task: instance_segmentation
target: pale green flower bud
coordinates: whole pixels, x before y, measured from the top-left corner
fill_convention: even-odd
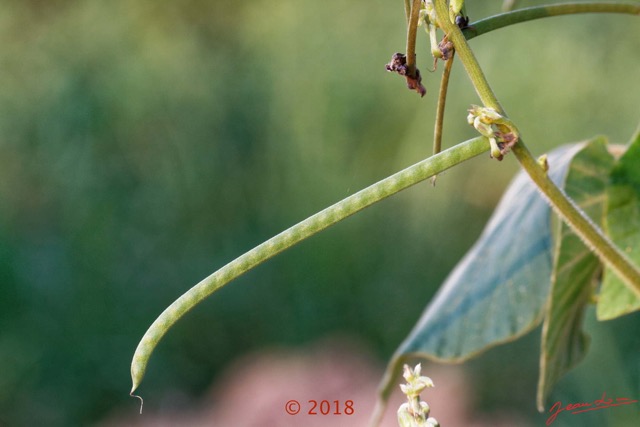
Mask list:
[[[424,8],[422,8],[419,12],[418,26],[421,26],[423,23],[424,21],[425,25],[429,25],[429,16],[427,10]]]
[[[407,382],[411,382],[420,375],[421,371],[421,364],[417,364],[415,368],[411,369],[406,363],[403,367],[403,376]]]
[[[467,121],[469,125],[474,126],[474,122],[476,118],[476,117],[469,109],[469,113],[467,117]]]
[[[452,22],[456,22],[456,16],[459,15],[464,5],[464,0],[451,0],[449,4],[449,13],[451,21]]]
[[[439,426],[434,418],[429,418],[430,408],[426,402],[420,400],[419,393],[428,387],[433,387],[434,385],[431,379],[425,376],[421,376],[421,365],[419,364],[413,369],[404,364],[404,369],[403,376],[408,383],[400,385],[401,390],[407,397],[408,401],[402,404],[398,410],[397,415],[400,427],[430,427]]]
[[[442,58],[442,54],[438,46],[437,31],[438,26],[437,23],[435,9],[431,0],[424,1],[424,3],[419,13],[419,24],[420,26],[424,20],[425,26],[425,30],[429,36],[432,56],[435,58]]]
[[[473,123],[473,125],[478,132],[482,135],[486,137],[491,139],[495,137],[495,132],[493,128],[490,124],[483,122],[481,117],[476,117]]]
[[[421,370],[421,365],[419,364],[412,370],[408,365],[404,365],[404,371],[403,376],[408,383],[400,386],[402,392],[409,397],[414,397],[419,395],[425,388],[435,386],[430,378],[424,376],[420,376]]]
[[[430,406],[425,401],[421,401],[419,402],[420,408],[420,413],[426,418],[429,416],[430,412]]]
[[[515,126],[512,122],[492,108],[482,107],[473,104],[468,111],[467,121],[482,135],[489,139],[491,151],[491,157],[501,160],[506,153],[519,141],[519,133]]]
[[[497,111],[492,108],[487,107],[483,108],[481,106],[479,116],[484,123],[492,124],[496,123],[500,123],[503,118]]]
[[[428,31],[430,40],[431,52],[433,57],[436,58],[442,58],[442,53],[439,47],[439,43],[437,39],[436,27],[433,25],[429,25]]]
[[[398,423],[400,427],[421,427],[418,420],[417,421],[410,411],[409,404],[405,403],[400,406],[397,415]]]
[[[435,8],[432,1],[430,0],[426,0],[424,6],[423,6],[429,18],[429,20],[432,24],[436,25],[437,22]]]
[[[464,0],[451,0],[449,5],[450,9],[455,15],[459,14],[462,9],[464,5]]]
[[[545,173],[548,172],[549,168],[548,158],[547,154],[544,154],[539,157],[538,157],[537,161],[538,163],[544,171]]]
[[[490,138],[489,139],[490,145],[490,149],[491,157],[500,160],[502,160],[503,156],[502,151],[498,144],[496,139],[492,137]]]
[[[436,419],[432,417],[431,417],[426,420],[426,427],[440,427],[440,425]]]

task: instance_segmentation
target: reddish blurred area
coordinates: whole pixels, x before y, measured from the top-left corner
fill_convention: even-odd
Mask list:
[[[205,426],[230,427],[366,427],[375,408],[378,384],[383,375],[383,367],[378,364],[366,349],[345,337],[322,339],[302,348],[276,347],[244,355],[231,364],[198,403],[188,410],[176,410],[158,408],[157,402],[147,401],[142,416],[132,409],[129,413],[117,412],[106,419],[99,427],[164,427],[174,426],[197,427]],[[470,380],[463,367],[423,363],[423,373],[433,379],[436,387],[428,390],[421,396],[431,407],[431,414],[444,426],[493,427],[526,425],[523,420],[512,414],[504,413],[491,414],[491,419],[474,417],[474,399],[471,393]],[[396,412],[404,397],[399,389],[393,394],[380,427],[397,427]],[[309,415],[313,405],[311,401],[327,401],[331,409],[327,415],[321,415],[318,405],[315,409],[316,415]],[[347,401],[353,401],[353,415],[334,415],[336,400],[343,410]],[[284,408],[291,399],[300,402],[300,413],[289,415]]]

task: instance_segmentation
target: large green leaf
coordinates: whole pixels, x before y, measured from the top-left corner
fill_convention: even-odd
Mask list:
[[[494,345],[515,339],[540,323],[548,292],[551,272],[552,244],[549,207],[525,174],[521,172],[511,184],[478,241],[451,273],[423,314],[419,322],[398,350],[393,362],[399,363],[402,356],[417,355],[445,361],[456,362],[462,361]],[[562,183],[572,157],[584,146],[579,144],[559,148],[549,154],[550,176],[556,183]]]
[[[556,233],[553,271],[551,277],[551,289],[543,326],[537,404],[540,411],[544,411],[544,402],[549,392],[558,379],[577,364],[584,356],[587,350],[589,340],[582,328],[585,309],[592,299],[597,277],[602,269],[600,261],[571,230],[564,222],[558,221]],[[614,160],[607,150],[605,138],[597,138],[586,145],[573,159],[565,179],[564,190],[597,224],[601,224],[604,216],[605,194]]]
[[[632,143],[611,172],[611,181],[607,193],[607,210],[605,220],[605,230],[614,243],[620,247],[635,264],[640,265],[640,133]],[[640,309],[640,298],[628,289],[617,275],[607,267],[605,272],[597,308],[597,316],[599,320],[608,320]]]

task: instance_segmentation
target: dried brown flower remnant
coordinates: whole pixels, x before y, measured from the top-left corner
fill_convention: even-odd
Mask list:
[[[423,97],[426,93],[426,89],[421,82],[422,78],[419,70],[415,67],[415,72],[413,76],[411,76],[406,61],[406,55],[399,53],[394,53],[390,62],[385,67],[388,72],[395,72],[405,77],[408,88],[417,92]]]
[[[438,44],[438,50],[440,51],[441,55],[441,59],[446,61],[447,60],[451,58],[454,53],[454,47],[453,43],[449,41],[447,37],[445,36],[442,41]]]
[[[390,72],[397,72],[401,75],[406,75],[407,73],[406,59],[406,55],[399,53],[394,53],[390,62],[386,66],[386,70]]]
[[[496,137],[503,143],[506,149],[512,148],[518,141],[519,137],[514,131],[503,125],[497,125],[498,131],[495,132]]]

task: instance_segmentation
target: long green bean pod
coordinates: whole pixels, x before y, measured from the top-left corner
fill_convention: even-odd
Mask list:
[[[148,329],[137,346],[131,365],[132,388],[131,396],[142,381],[149,359],[155,348],[166,333],[185,313],[221,287],[275,255],[375,203],[394,194],[429,178],[451,167],[487,151],[490,147],[485,137],[478,137],[459,144],[447,150],[413,165],[370,186],[311,216],[252,249],[224,266],[191,288],[164,310]]]

